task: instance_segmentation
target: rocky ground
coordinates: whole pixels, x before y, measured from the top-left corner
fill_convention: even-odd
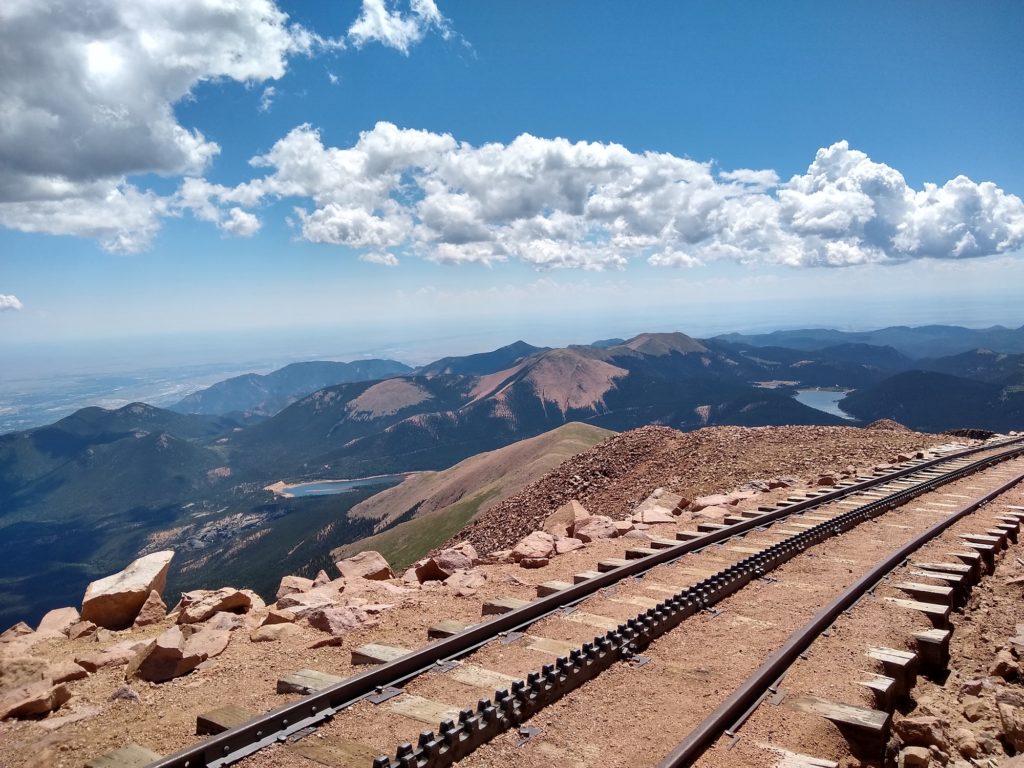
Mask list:
[[[0,636],[0,766],[75,766],[125,743],[136,742],[165,754],[193,741],[196,714],[231,703],[261,713],[296,697],[275,692],[276,679],[304,666],[343,676],[356,672],[348,650],[370,641],[412,648],[423,643],[426,627],[441,620],[479,621],[481,599],[502,596],[532,599],[539,583],[591,568],[598,559],[619,554],[618,536],[642,538],[649,527],[688,517],[714,518],[718,514],[780,499],[796,488],[828,484],[949,439],[892,429],[804,428],[714,428],[688,434],[652,427],[621,434],[570,460],[514,498],[488,512],[460,543],[418,563],[399,577],[373,552],[337,563],[338,576],[322,573],[315,579],[284,577],[274,605],[267,606],[248,590],[230,587],[184,593],[169,612],[161,598],[170,552],[151,553],[122,572],[90,585],[82,607],[53,610],[36,629],[18,624]]]
[[[483,553],[509,548],[524,535],[536,529],[553,510],[574,498],[592,513],[622,520],[658,487],[690,499],[751,483],[753,488],[767,487],[769,479],[790,476],[792,482],[814,483],[821,475],[858,471],[895,460],[898,455],[949,441],[949,437],[915,433],[887,420],[866,429],[839,427],[713,427],[686,433],[664,427],[646,427],[622,433],[565,462],[549,474],[503,502],[485,511],[474,523],[455,536],[452,542],[469,541]]]

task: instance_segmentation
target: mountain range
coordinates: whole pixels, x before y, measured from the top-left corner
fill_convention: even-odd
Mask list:
[[[437,504],[396,506],[384,515],[365,514],[369,499],[410,472],[441,472],[481,454],[521,446],[495,463],[540,466],[530,455],[564,455],[549,436],[534,448],[518,441],[558,433],[569,423],[588,431],[581,444],[612,432],[654,423],[689,430],[711,425],[845,424],[839,416],[808,407],[792,396],[799,387],[855,389],[840,406],[864,422],[887,416],[929,431],[955,427],[1016,428],[1024,417],[1024,354],[978,349],[948,357],[914,358],[900,348],[847,339],[806,350],[726,337],[698,340],[681,333],[644,333],[635,337],[554,349],[518,342],[489,352],[442,359],[416,369],[389,360],[295,364],[269,374],[235,377],[193,394],[169,410],[138,403],[114,410],[87,408],[46,427],[0,435],[0,622],[36,617],[53,605],[74,603],[90,579],[118,569],[140,552],[169,547],[180,552],[169,580],[173,590],[245,577],[249,586],[272,593],[280,572],[306,573],[326,564],[329,551],[403,523],[417,541],[433,540],[426,528],[465,523],[486,500],[438,492]],[[285,498],[264,489],[271,483],[366,477],[386,474],[379,485],[330,496]],[[399,498],[408,481],[380,498]],[[434,524],[414,522],[429,512]]]

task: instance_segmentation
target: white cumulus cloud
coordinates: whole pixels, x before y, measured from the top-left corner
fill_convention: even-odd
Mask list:
[[[297,127],[251,163],[269,173],[233,188],[204,186],[191,204],[197,216],[215,221],[222,206],[251,207],[269,199],[293,199],[301,236],[308,241],[346,246],[371,253],[398,252],[446,263],[522,261],[540,268],[616,269],[639,257],[656,266],[692,266],[718,259],[800,266],[844,266],[868,263],[896,263],[918,258],[956,259],[1015,252],[1024,246],[1024,202],[989,182],[976,183],[963,176],[916,190],[894,169],[841,142],[819,150],[806,171],[782,182],[773,170],[725,169],[665,153],[633,152],[620,145],[539,138],[524,133],[509,143],[474,146],[446,134],[406,129],[382,121],[347,148],[325,146],[319,133],[308,124]]]
[[[348,29],[348,37],[359,48],[369,42],[377,42],[400,51],[404,54],[408,54],[410,48],[417,43],[432,29],[436,30],[447,40],[451,34],[450,26],[433,0],[410,0],[408,14],[391,8],[387,0],[363,0],[360,14]]]
[[[393,254],[386,252],[368,252],[360,255],[360,260],[370,263],[391,267],[399,265],[399,260]]]
[[[16,296],[8,294],[0,294],[0,312],[7,311],[15,311],[23,309],[23,304]]]
[[[336,45],[295,24],[270,0],[91,0],[86,6],[77,0],[8,0],[0,5],[0,191],[0,225],[25,231],[94,236],[109,250],[129,251],[144,248],[155,234],[168,205],[125,181],[132,174],[155,173],[170,176],[201,173],[221,149],[215,141],[179,123],[172,107],[202,82],[224,78],[252,84],[283,77],[290,55],[309,54],[319,47]]]

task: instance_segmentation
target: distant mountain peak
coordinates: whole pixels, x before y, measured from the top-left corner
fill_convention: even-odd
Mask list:
[[[674,352],[683,354],[708,352],[707,348],[695,339],[681,332],[670,332],[666,333],[646,333],[640,334],[628,340],[622,345],[642,354],[657,356],[670,354]]]

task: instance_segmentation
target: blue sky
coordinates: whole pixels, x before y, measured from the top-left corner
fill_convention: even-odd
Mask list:
[[[102,1],[91,24],[43,12],[46,3],[13,3],[0,12],[0,99],[24,121],[0,122],[0,344],[11,346],[168,334],[206,340],[285,329],[293,339],[320,328],[353,338],[452,337],[464,329],[505,342],[524,335],[536,343],[564,343],[655,328],[694,332],[796,325],[875,326],[900,323],[1024,324],[1016,295],[1024,281],[1024,154],[1019,150],[1024,113],[1024,7],[1019,3],[489,3],[436,0],[297,3],[239,0],[234,14],[212,14],[207,0]]]

